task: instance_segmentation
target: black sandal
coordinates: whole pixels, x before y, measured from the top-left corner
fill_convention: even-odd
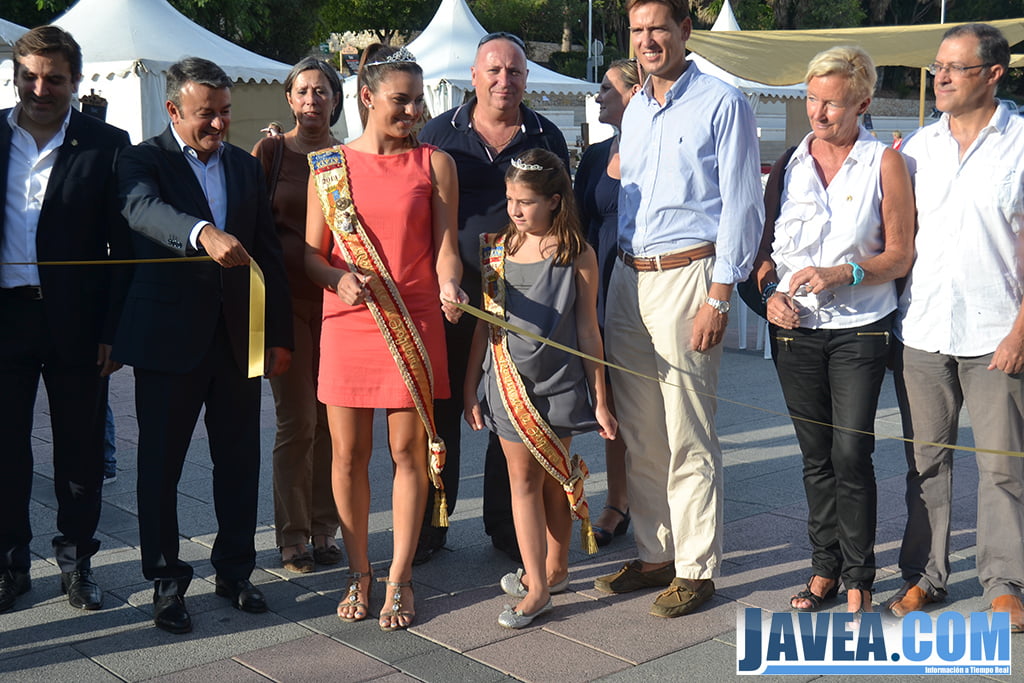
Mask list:
[[[597,526],[592,527],[596,542],[599,547],[607,546],[614,538],[625,534],[628,529],[631,520],[631,516],[628,507],[625,512],[614,506],[607,505],[603,508],[612,510],[620,515],[622,519],[611,532]]]
[[[838,594],[839,582],[837,579],[833,586],[824,596],[820,596],[812,592],[811,587],[814,575],[808,581],[804,590],[798,593],[790,598],[790,608],[798,612],[817,612],[822,608],[825,602],[835,599]],[[801,608],[792,604],[797,600],[806,600],[811,603],[810,607]]]

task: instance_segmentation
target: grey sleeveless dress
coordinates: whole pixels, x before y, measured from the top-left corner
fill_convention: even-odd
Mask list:
[[[508,336],[509,351],[518,369],[527,392],[540,415],[545,418],[557,435],[562,438],[599,429],[589,399],[589,392],[581,358],[510,332]],[[506,297],[506,319],[512,324],[572,348],[577,348],[575,271],[572,265],[558,266],[551,258],[535,263],[521,264],[505,260]],[[521,441],[504,408],[494,371],[492,354],[489,345],[483,366],[484,374],[478,392],[485,425],[504,439],[517,442]]]

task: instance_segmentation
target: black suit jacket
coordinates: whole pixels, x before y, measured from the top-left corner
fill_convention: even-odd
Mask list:
[[[210,348],[221,314],[225,322],[235,359],[243,372],[247,369],[249,268],[224,268],[212,262],[137,264],[114,343],[114,359],[137,368],[170,373],[188,373],[196,367]],[[130,227],[136,256],[141,259],[190,256],[201,254],[189,245],[189,234],[199,220],[215,223],[201,187],[168,126],[162,134],[124,151],[118,165],[118,186],[124,214]],[[225,142],[221,161],[224,167],[227,208],[226,225],[215,226],[235,236],[264,272],[266,287],[266,347],[292,348],[291,306],[281,249],[274,225],[261,166],[249,153]]]
[[[92,260],[131,257],[130,240],[126,224],[120,214],[116,193],[115,166],[119,153],[131,144],[126,132],[72,109],[69,124],[49,179],[39,219],[36,238],[37,260],[43,261]],[[123,266],[40,266],[39,272],[46,318],[57,351],[66,362],[95,362],[98,343],[113,343],[120,308],[131,269]],[[12,133],[7,121],[10,109],[0,112],[0,187],[6,192]],[[0,210],[0,240],[5,231],[5,214]]]

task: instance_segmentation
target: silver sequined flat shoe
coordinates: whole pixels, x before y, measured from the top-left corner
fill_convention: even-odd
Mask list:
[[[513,573],[509,573],[503,576],[500,582],[500,585],[504,593],[509,596],[521,599],[526,597],[528,593],[528,589],[522,582],[522,578],[525,572],[522,568]],[[549,585],[549,594],[555,594],[562,593],[568,589],[569,583],[569,574],[563,580],[553,585]]]
[[[499,625],[511,629],[520,629],[530,625],[536,618],[553,610],[553,601],[549,598],[548,602],[543,606],[532,614],[526,614],[521,610],[515,610],[512,606],[506,605],[504,611],[499,615],[498,620]]]

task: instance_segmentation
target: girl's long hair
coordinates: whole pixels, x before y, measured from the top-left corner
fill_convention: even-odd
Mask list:
[[[505,175],[505,183],[521,183],[537,194],[550,198],[557,194],[560,198],[560,203],[553,213],[551,230],[555,236],[557,246],[554,261],[557,265],[564,266],[572,264],[585,248],[585,242],[580,225],[577,209],[569,175],[560,159],[550,151],[535,147],[519,155],[515,160],[520,166],[538,167],[542,170],[524,169],[511,164]],[[510,220],[502,232],[508,252],[515,254],[523,239],[522,235]]]

